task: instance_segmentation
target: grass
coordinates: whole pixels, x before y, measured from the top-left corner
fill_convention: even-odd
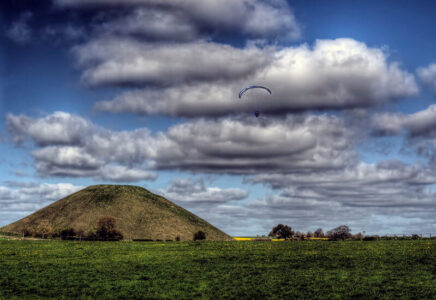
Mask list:
[[[79,297],[90,298],[161,298],[246,299],[265,298],[278,299],[291,298],[314,299],[353,298],[360,299],[436,299],[436,240],[353,242],[330,242],[322,241],[273,243],[269,242],[147,242],[75,242],[0,240],[0,298],[59,298]]]

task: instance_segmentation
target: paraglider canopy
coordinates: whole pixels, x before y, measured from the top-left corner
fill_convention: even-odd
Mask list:
[[[271,90],[269,88],[262,86],[256,85],[252,85],[254,86],[250,86],[243,89],[239,92],[239,96],[237,97],[241,98],[242,96],[247,90],[257,88],[263,89],[267,91],[271,94],[272,94]]]

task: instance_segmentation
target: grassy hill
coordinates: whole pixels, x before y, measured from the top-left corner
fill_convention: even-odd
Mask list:
[[[103,216],[113,216],[116,220],[116,227],[123,235],[125,239],[148,239],[175,240],[177,236],[182,240],[192,240],[194,233],[200,230],[205,231],[207,240],[231,240],[231,237],[197,216],[166,199],[140,187],[124,185],[98,185],[88,187],[64,198],[20,220],[1,228],[0,231],[6,232],[19,233],[23,227],[36,229],[43,220],[47,220],[55,232],[72,227],[77,231],[81,230],[85,233],[95,231],[98,219]]]

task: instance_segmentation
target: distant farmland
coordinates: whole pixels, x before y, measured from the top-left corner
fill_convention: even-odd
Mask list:
[[[102,298],[204,298],[208,299],[231,298],[249,299],[258,298],[303,298],[307,299],[328,298],[396,299],[401,298],[426,299],[436,298],[436,240],[402,240],[361,242],[357,241],[336,242],[324,241],[267,243],[257,242],[72,242],[50,240],[40,241],[0,240],[0,298],[44,298],[79,297]]]

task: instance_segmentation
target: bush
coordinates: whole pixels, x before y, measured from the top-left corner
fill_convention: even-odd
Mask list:
[[[180,236],[178,236],[174,239],[177,241],[180,241]]]
[[[199,230],[201,231],[196,232],[194,235],[193,240],[195,241],[200,240],[204,240],[206,239],[206,235],[203,231]]]
[[[360,233],[355,234],[352,236],[353,240],[363,240],[364,237],[362,233],[358,232]]]
[[[416,240],[420,238],[418,234],[412,234],[411,238],[414,240]]]
[[[60,236],[62,240],[74,238],[76,234],[75,230],[72,228],[69,228],[61,230],[60,235]]]
[[[314,237],[320,238],[324,238],[325,236],[323,231],[322,228],[318,228],[314,233]]]

